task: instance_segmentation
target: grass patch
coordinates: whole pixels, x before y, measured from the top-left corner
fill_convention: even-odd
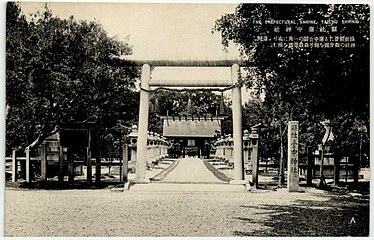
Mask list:
[[[167,174],[173,170],[178,165],[179,161],[175,161],[171,164],[164,170],[159,173],[154,177],[149,180],[153,181],[160,181],[167,176]]]
[[[111,188],[115,186],[117,187],[122,185],[123,187],[123,183],[117,182],[100,182],[100,184],[96,184],[94,181],[92,184],[88,184],[87,182],[83,181],[75,181],[71,183],[65,181],[61,183],[57,181],[47,180],[49,181],[34,181],[28,182],[22,181],[18,181],[14,183],[12,182],[6,182],[5,186],[7,187],[5,188],[27,189],[34,189],[57,190],[80,189],[98,189]]]
[[[228,182],[233,179],[228,177],[223,173],[215,168],[212,164],[209,163],[209,160],[205,160],[203,161],[208,170],[212,172],[214,175],[215,176],[219,179],[223,181]]]

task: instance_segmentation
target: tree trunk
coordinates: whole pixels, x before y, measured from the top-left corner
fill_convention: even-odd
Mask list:
[[[330,125],[328,133],[326,140],[326,143],[323,143],[322,141],[322,149],[321,154],[320,158],[321,157],[320,174],[320,186],[321,188],[325,187],[326,184],[325,179],[323,172],[324,164],[325,145],[327,143],[331,133],[332,126]],[[330,123],[331,125],[331,122]]]
[[[10,117],[11,110],[11,106],[8,104],[6,104],[6,119],[7,121]]]
[[[285,181],[284,176],[284,161],[283,144],[283,140],[281,124],[279,125],[280,137],[280,155],[279,168],[280,166],[279,173],[279,181],[278,185],[281,186],[283,185]]]
[[[56,127],[50,132],[45,133],[45,132],[40,133],[38,137],[29,145],[25,148],[31,150],[36,148],[48,137],[54,134],[59,131],[59,127],[58,126],[54,126]]]

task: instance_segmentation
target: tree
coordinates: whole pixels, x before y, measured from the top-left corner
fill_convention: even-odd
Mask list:
[[[25,17],[21,13],[21,9],[14,3],[12,2],[7,4],[6,10],[7,14],[6,19],[6,79],[7,77],[6,86],[7,91],[6,94],[6,102],[7,134],[7,149],[11,146],[17,146],[21,144],[25,133],[30,133],[28,128],[26,127],[29,123],[25,117],[29,112],[22,112],[21,107],[26,104],[26,100],[23,96],[24,91],[27,87],[27,77],[28,71],[24,68],[31,57],[28,50],[28,45],[25,40],[29,34],[28,24]]]
[[[190,90],[186,91],[160,90],[153,92],[151,96],[151,99],[149,127],[150,131],[162,133],[162,124],[158,116],[194,116],[206,117],[215,116],[219,113],[219,109],[222,102],[222,97],[213,92],[195,90]],[[223,131],[229,134],[230,130],[226,126],[227,124],[223,122]],[[224,104],[226,109],[228,109],[227,104]]]
[[[7,120],[7,148],[19,146],[33,148],[37,147],[46,137],[57,131],[60,124],[69,121],[85,121],[89,119],[97,121],[100,134],[104,135],[110,126],[114,126],[119,119],[128,122],[133,122],[137,111],[137,99],[138,95],[135,91],[134,82],[138,75],[138,69],[119,59],[120,56],[131,54],[131,47],[126,43],[109,36],[98,22],[78,21],[72,16],[68,19],[62,19],[53,16],[46,4],[45,11],[34,14],[33,19],[27,22],[16,3],[8,2],[7,7],[7,102],[8,109]]]
[[[269,109],[268,113],[270,118],[282,125],[284,130],[289,120],[295,119],[300,121],[301,141],[307,144],[315,144],[320,143],[322,138],[320,121],[327,119],[331,121],[338,144],[343,144],[347,139],[346,132],[352,132],[352,126],[356,125],[369,127],[369,5],[340,5],[248,4],[240,4],[232,14],[226,14],[216,21],[214,30],[221,32],[223,45],[227,46],[231,41],[239,45],[242,56],[248,61],[255,63],[257,67],[248,69],[251,73],[246,76],[244,80],[247,86],[257,88],[258,92],[265,91],[265,98],[264,103]],[[279,33],[274,32],[274,25],[264,24],[252,24],[256,20],[283,20],[283,19],[299,21],[300,20],[317,20],[318,23],[322,20],[336,20],[349,19],[357,22],[357,24],[351,24],[339,25],[339,34],[353,37],[355,41],[355,48],[304,48],[273,47],[273,41],[257,41],[258,36],[267,37],[273,39],[280,36],[284,37],[289,35],[283,32]],[[316,27],[332,28],[334,23],[317,24]],[[306,34],[305,32],[293,32],[291,36],[300,37]],[[321,36],[319,32],[307,33],[311,37]],[[350,142],[351,149],[357,146],[357,142]],[[340,124],[343,119],[352,123],[350,124]],[[326,32],[323,36],[329,36],[333,33]],[[292,25],[284,25],[281,27],[295,27]],[[368,134],[364,137],[368,142]]]

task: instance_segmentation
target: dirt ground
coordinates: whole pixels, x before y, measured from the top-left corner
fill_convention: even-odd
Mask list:
[[[30,236],[93,236],[97,237],[112,236],[369,236],[369,196],[358,193],[324,191],[306,187],[302,193],[288,193],[285,188],[273,190],[255,190],[251,192],[239,191],[227,191],[228,185],[218,184],[208,186],[213,191],[206,191],[202,186],[190,184],[187,192],[177,185],[173,188],[166,184],[152,183],[148,187],[157,186],[153,191],[142,188],[134,188],[124,192],[115,192],[107,189],[93,190],[44,190],[6,189],[5,204],[5,235],[17,237]]]

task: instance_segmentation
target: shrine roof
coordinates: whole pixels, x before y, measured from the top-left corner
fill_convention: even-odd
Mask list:
[[[163,136],[168,137],[196,137],[213,138],[217,133],[217,131],[221,133],[221,120],[223,119],[213,117],[215,118],[204,118],[196,119],[186,118],[188,119],[183,118],[179,119],[180,118],[174,118],[174,120],[171,118],[167,118],[163,119]]]

